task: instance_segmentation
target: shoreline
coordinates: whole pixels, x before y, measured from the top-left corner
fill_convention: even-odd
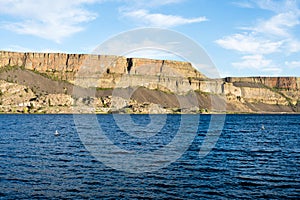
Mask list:
[[[227,113],[0,113],[0,117],[2,115],[300,115],[300,112],[274,112],[254,113],[235,113],[229,112]]]

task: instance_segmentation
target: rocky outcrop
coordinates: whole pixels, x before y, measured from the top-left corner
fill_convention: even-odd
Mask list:
[[[25,86],[0,80],[0,113],[105,113],[144,114],[152,113],[153,114],[158,114],[175,113],[171,108],[165,108],[158,104],[147,102],[139,102],[133,99],[126,99],[117,96],[91,97],[77,98],[67,94],[55,94],[37,95],[29,88]],[[198,113],[198,110],[194,111]]]
[[[177,61],[130,58],[119,56],[114,56],[79,54],[43,53],[23,53],[0,51],[0,95],[0,112],[59,113],[108,113],[112,112],[127,113],[197,113],[224,112],[221,101],[226,100],[226,112],[244,112],[248,113],[259,112],[300,112],[300,78],[294,77],[229,77],[222,79],[209,79],[192,67],[190,63]],[[84,88],[95,88],[92,97]],[[73,86],[80,89],[80,95],[74,93]],[[179,99],[184,103],[180,106]],[[190,98],[192,93],[195,98]]]
[[[28,107],[32,106],[31,101],[36,98],[36,96],[32,91],[31,89],[25,86],[7,82],[2,80],[0,80],[0,105],[6,109],[8,110],[12,107],[17,107],[21,108],[20,111],[24,111],[23,110],[24,107]]]

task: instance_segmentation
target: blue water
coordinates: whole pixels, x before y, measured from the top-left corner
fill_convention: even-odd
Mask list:
[[[200,115],[199,126],[196,136],[186,152],[176,161],[165,167],[156,171],[141,173],[132,173],[116,170],[107,166],[92,156],[80,139],[72,115],[0,115],[0,199],[48,199],[97,199],[101,198],[114,199],[118,198],[125,199],[197,199],[201,198],[216,199],[264,199],[300,199],[300,115],[227,115],[222,132],[213,150],[204,158],[199,158],[199,151],[207,130],[211,115]],[[180,124],[180,115],[168,115],[166,124],[157,136],[146,138],[135,138],[119,131],[113,120],[113,115],[98,115],[99,123],[107,133],[107,137],[116,145],[124,149],[143,152],[154,151],[171,142]],[[132,117],[134,122],[143,126],[150,123],[150,117],[146,115],[123,115],[124,118]],[[54,136],[55,129],[61,132],[60,136]],[[265,130],[260,129],[263,123]]]

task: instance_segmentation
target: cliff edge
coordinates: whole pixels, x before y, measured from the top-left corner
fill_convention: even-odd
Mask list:
[[[49,53],[24,53],[0,51],[0,112],[7,113],[89,113],[93,112],[100,113],[118,112],[123,113],[212,113],[216,112],[239,113],[295,113],[300,112],[300,78],[296,77],[229,77],[221,79],[209,79],[187,62],[133,58],[119,56],[77,54]]]

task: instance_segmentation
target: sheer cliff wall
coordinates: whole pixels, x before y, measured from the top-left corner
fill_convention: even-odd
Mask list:
[[[81,54],[49,53],[22,53],[16,52],[0,51],[0,68],[7,66],[22,66],[26,69],[37,71],[62,80],[66,80],[70,82],[74,81],[76,75],[82,66],[89,66],[94,70],[90,71],[94,74],[98,73],[102,75],[99,78],[103,79],[101,87],[108,88],[109,84],[116,83],[123,76],[127,79],[126,75],[131,75],[131,78],[143,76],[148,76],[148,79],[159,80],[159,77],[176,78],[188,79],[189,85],[195,90],[199,90],[207,88],[218,88],[215,92],[222,91],[222,83],[249,83],[262,84],[272,88],[295,90],[299,90],[300,86],[300,78],[294,77],[228,77],[224,79],[207,81],[206,77],[195,69],[190,63],[177,61],[145,59],[139,58],[128,58],[120,56],[95,55]],[[202,79],[206,79],[207,84],[201,84]],[[180,83],[180,81],[175,81],[175,85]],[[168,79],[162,78],[162,81]]]
[[[118,56],[97,55],[79,54],[49,53],[24,53],[0,51],[0,68],[7,66],[21,66],[26,69],[35,71],[46,74],[51,77],[60,80],[65,80],[72,83],[80,83],[80,81],[74,82],[75,80],[91,78],[97,79],[97,87],[104,88],[110,88],[126,86],[135,86],[143,83],[145,87],[149,87],[151,89],[162,89],[164,88],[173,92],[179,92],[186,88],[199,89],[199,83],[196,81],[191,81],[205,78],[205,76],[192,67],[191,63],[166,60],[159,60],[136,58],[129,58]],[[81,81],[86,82],[86,80]]]
[[[294,77],[227,77],[226,79],[225,77],[225,82],[232,83],[251,83],[262,84],[267,86],[271,88],[283,89],[298,90],[299,90],[300,86],[300,78]]]
[[[224,96],[230,106],[229,110],[240,112],[253,112],[261,105],[273,105],[272,109],[276,107],[278,113],[283,109],[278,105],[286,106],[291,110],[299,112],[300,104],[300,78],[296,77],[231,77],[216,79],[209,79],[187,62],[164,60],[159,60],[136,58],[128,58],[120,56],[95,55],[81,54],[47,53],[23,53],[0,51],[0,70],[19,68],[36,72],[47,76],[57,81],[63,80],[76,85],[80,85],[86,87],[96,87],[106,89],[142,86],[149,89],[178,94],[186,94],[190,91],[193,90],[205,95],[210,94],[215,94]],[[8,82],[17,82],[22,84],[24,80],[14,80],[14,72],[7,72],[11,78]],[[264,106],[261,106],[257,111],[264,111]],[[4,72],[1,79],[6,80]]]

